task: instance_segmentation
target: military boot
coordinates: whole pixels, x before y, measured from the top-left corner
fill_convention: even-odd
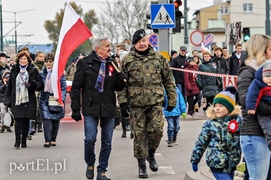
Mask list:
[[[148,178],[148,176],[146,166],[145,159],[137,159],[138,161],[138,168],[139,166],[138,177],[141,178]]]
[[[149,163],[149,168],[154,172],[158,171],[158,165],[156,161],[154,156],[155,152],[155,150],[149,150],[149,157],[148,155],[147,160]]]

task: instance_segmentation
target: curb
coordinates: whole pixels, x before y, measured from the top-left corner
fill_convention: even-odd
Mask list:
[[[184,180],[215,180],[215,179],[212,174],[209,168],[207,167],[203,167],[205,168],[200,168],[202,169],[197,172],[191,171],[186,172]],[[235,171],[234,176],[234,180],[243,180],[244,176],[245,175],[241,172],[237,171]]]

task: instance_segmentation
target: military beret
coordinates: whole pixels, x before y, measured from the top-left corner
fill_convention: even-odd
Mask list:
[[[137,30],[134,34],[132,40],[132,44],[135,44],[140,40],[146,36],[146,34],[144,29],[139,29],[141,30]]]

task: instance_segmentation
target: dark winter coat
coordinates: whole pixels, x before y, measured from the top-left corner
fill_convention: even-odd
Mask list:
[[[25,119],[36,119],[36,113],[37,105],[35,91],[39,91],[42,90],[43,86],[42,80],[40,75],[37,69],[31,64],[28,65],[27,70],[27,71],[29,75],[29,80],[30,86],[28,89],[29,102],[18,105],[15,105],[16,97],[16,78],[19,73],[20,69],[19,64],[15,64],[10,72],[10,77],[5,95],[4,99],[4,103],[6,106],[11,107],[11,111],[15,119],[27,118]]]
[[[229,70],[228,67],[227,62],[224,58],[215,56],[211,59],[211,62],[215,62],[217,66],[218,72],[220,74],[229,74]]]
[[[171,62],[170,63],[170,67],[184,69],[185,67],[186,61],[187,63],[187,57],[185,56],[181,56],[180,53],[177,57],[173,58]],[[178,84],[184,84],[184,75],[182,71],[172,70],[173,75],[175,79],[175,83]]]
[[[261,68],[257,70],[255,74],[255,78],[250,85],[248,90],[246,102],[246,109],[249,110],[256,110],[256,108],[261,100],[271,105],[271,87],[267,86],[263,81],[262,71],[263,67],[261,67]]]
[[[65,113],[65,109],[63,107],[63,111],[58,113],[50,112],[49,109],[48,104],[49,96],[53,96],[53,93],[45,92],[44,93],[44,88],[41,92],[40,96],[40,100],[39,104],[41,119],[44,120],[59,120],[63,118]],[[60,83],[62,95],[62,102],[65,103],[66,93],[66,80],[64,75],[62,75],[62,76],[60,79]],[[45,83],[45,81],[48,73],[46,68],[44,68],[40,73],[41,77],[43,81],[43,86]]]
[[[211,76],[205,75],[200,75],[200,74],[197,76],[198,80],[198,85],[201,90],[202,88],[202,96],[205,97],[213,97],[220,92],[219,88],[217,84],[217,80],[218,81],[222,82],[222,79],[218,77]],[[203,60],[203,61],[199,66],[198,72],[199,71],[213,73],[218,73],[218,69],[217,68],[216,63],[212,62],[209,61],[209,62]]]
[[[242,64],[238,72],[238,81],[237,83],[238,87],[238,91],[239,101],[241,105],[242,109],[242,116],[243,120],[241,128],[241,135],[249,135],[264,136],[264,135],[257,119],[257,113],[259,113],[265,115],[271,115],[270,106],[271,105],[266,103],[262,101],[261,100],[258,106],[258,110],[256,114],[255,115],[251,115],[247,114],[246,105],[246,101],[248,89],[251,83],[255,77],[254,76],[256,71],[253,67]]]
[[[81,104],[80,100],[82,99],[82,109],[83,116],[105,117],[112,117],[112,118],[116,116],[116,99],[115,90],[118,91],[122,90],[126,85],[121,78],[122,74],[117,72],[115,68],[113,68],[112,63],[118,66],[116,62],[109,56],[106,60],[106,75],[104,85],[104,91],[100,94],[95,87],[96,82],[99,72],[101,63],[96,54],[94,50],[91,54],[78,61],[71,90],[71,107],[73,111],[81,109]],[[81,98],[80,94],[82,93],[82,98]]]
[[[4,84],[3,80],[1,80],[0,85],[0,103],[2,103],[5,96],[5,93],[7,85]]]
[[[241,53],[241,57],[239,59],[236,55],[236,50],[234,53],[233,51],[231,58],[230,56],[229,65],[229,75],[237,75],[239,69],[242,62],[242,59],[246,59],[247,57],[247,53],[246,51],[242,51]]]
[[[189,96],[199,94],[200,92],[199,88],[196,81],[196,74],[185,72],[184,73],[184,81],[186,93],[186,96]],[[192,70],[197,71],[198,69],[197,65],[195,66],[193,66],[188,63],[187,62],[185,69],[190,70]]]

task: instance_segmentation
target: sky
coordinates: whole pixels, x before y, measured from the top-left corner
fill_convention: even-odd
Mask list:
[[[16,27],[17,35],[17,39],[18,45],[31,43],[32,44],[46,44],[51,42],[48,38],[48,34],[44,28],[44,22],[47,20],[53,20],[57,12],[64,8],[66,2],[70,2],[65,0],[0,0],[2,2],[3,34],[6,38],[6,39],[10,39],[14,38],[15,33],[14,29],[15,25],[15,13],[16,15],[16,22],[22,22]],[[76,2],[79,6],[80,4],[85,12],[93,8],[97,14],[102,13],[102,9],[103,5],[106,0],[73,0],[72,2]],[[187,0],[190,11],[189,15],[190,14],[194,14],[195,10],[208,6],[212,5],[213,0]],[[114,1],[116,0],[109,0]]]

